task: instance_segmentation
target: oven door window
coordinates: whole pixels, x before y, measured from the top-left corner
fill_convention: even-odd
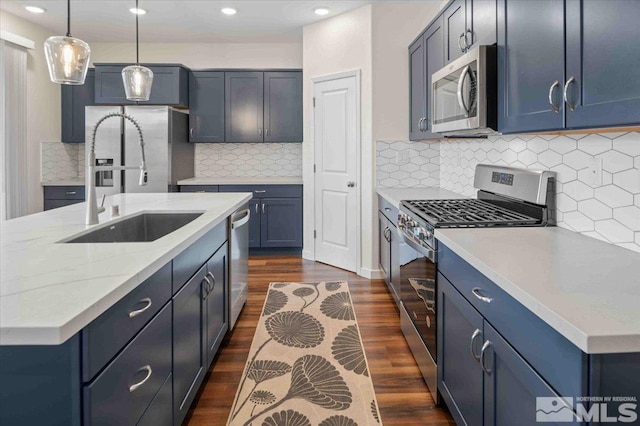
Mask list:
[[[416,252],[416,258],[401,266],[401,281],[400,286],[401,296],[401,300],[415,327],[434,360],[436,360],[436,296],[437,292],[436,283],[436,266],[426,257]]]
[[[473,61],[467,66],[461,68],[455,71],[443,78],[433,83],[433,124],[439,124],[477,117],[477,71],[478,61]]]

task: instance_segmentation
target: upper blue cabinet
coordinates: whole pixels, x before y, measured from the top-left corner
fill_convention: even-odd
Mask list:
[[[224,142],[225,138],[225,73],[217,71],[192,71],[189,77],[189,121],[190,129],[189,138],[190,142]]]
[[[640,2],[617,0],[558,0],[528,2],[511,0],[498,0],[498,30],[499,132],[510,133],[635,125],[640,123],[640,81],[637,77],[637,59],[640,55],[640,46],[636,42],[640,37],[640,28],[636,25],[640,17]]]
[[[133,102],[126,99],[121,72],[123,68],[130,64],[95,64],[95,105],[128,105],[132,104],[149,105],[167,105],[189,108],[189,89],[188,68],[178,64],[146,64],[154,72],[152,87],[149,102]]]
[[[94,105],[95,89],[95,73],[94,69],[88,69],[84,85],[61,85],[61,141],[67,143],[85,143],[85,107]]]
[[[447,64],[456,59],[471,48],[477,45],[491,45],[496,43],[496,0],[453,0],[445,10],[443,15],[445,38],[445,62]]]

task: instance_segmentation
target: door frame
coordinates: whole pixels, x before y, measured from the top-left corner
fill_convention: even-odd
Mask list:
[[[311,114],[310,121],[311,161],[312,159],[311,167],[316,164],[315,115],[315,108],[313,104],[315,96],[316,84],[324,82],[338,80],[348,78],[355,77],[356,87],[356,178],[356,214],[358,219],[356,224],[356,268],[355,273],[361,276],[365,276],[362,272],[362,258],[361,247],[362,233],[361,229],[362,219],[361,207],[362,201],[361,176],[361,146],[362,142],[361,135],[362,131],[361,126],[361,69],[357,69],[348,71],[314,77],[311,78],[311,95],[309,101]],[[313,196],[313,207],[312,211],[313,225],[313,229],[316,230],[316,222],[317,218],[315,201],[316,197],[316,172],[312,171],[313,177],[311,181],[311,192]],[[314,235],[314,242],[312,248],[312,260],[316,261],[316,239]]]

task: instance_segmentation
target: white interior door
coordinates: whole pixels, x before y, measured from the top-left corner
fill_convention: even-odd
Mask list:
[[[314,117],[315,179],[315,259],[319,261],[354,272],[358,271],[359,213],[359,184],[358,180],[359,150],[359,94],[357,73],[349,76],[314,82],[315,107],[313,111]]]

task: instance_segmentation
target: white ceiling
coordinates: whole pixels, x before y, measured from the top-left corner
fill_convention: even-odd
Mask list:
[[[375,1],[353,0],[299,0],[289,1],[245,0],[212,1],[206,0],[139,0],[139,7],[149,11],[139,19],[141,42],[212,43],[248,42],[293,43],[301,42],[303,26],[346,12]],[[128,9],[135,6],[135,0],[71,0],[71,34],[88,42],[131,42],[135,40],[135,17]],[[50,30],[53,35],[63,35],[66,31],[66,0],[0,0],[0,8]],[[314,13],[313,9],[320,6],[330,7],[331,13],[322,18]],[[39,6],[47,10],[45,14],[33,14],[23,8],[27,5]],[[221,7],[234,7],[239,11],[235,16],[227,16],[220,13]],[[412,3],[409,1],[377,1],[391,3]]]

